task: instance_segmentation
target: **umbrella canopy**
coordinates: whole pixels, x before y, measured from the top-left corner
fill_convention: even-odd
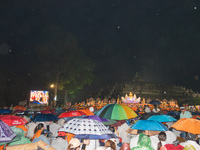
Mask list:
[[[1,120],[7,124],[7,125],[12,126],[21,125],[25,125],[28,121],[22,117],[18,116],[8,115],[0,115],[0,120]]]
[[[106,139],[111,137],[115,137],[117,136],[113,135],[113,132],[108,129],[105,125],[100,122],[96,120],[83,118],[75,118],[71,120],[64,124],[64,126],[60,129],[58,130],[61,131],[68,132],[74,134],[77,138],[94,139]]]
[[[58,120],[58,117],[56,115],[52,114],[39,114],[35,116],[33,120],[34,122],[47,121],[51,121]]]
[[[27,109],[23,106],[16,106],[12,108],[15,110],[25,110]]]
[[[86,114],[86,116],[95,115],[88,109],[80,109],[76,111],[80,111]]]
[[[170,111],[165,114],[168,115],[169,115],[175,118],[176,119],[180,119],[180,112],[176,111]]]
[[[149,104],[156,105],[160,105],[161,103],[162,102],[155,100],[153,100],[149,102]]]
[[[12,111],[8,109],[0,109],[0,114],[5,114],[13,112]]]
[[[146,120],[150,117],[154,115],[158,115],[160,113],[156,113],[150,112],[152,113],[145,113],[141,115],[140,120]]]
[[[117,121],[115,120],[106,119],[109,121],[107,122],[101,122],[105,125],[111,125],[117,123]]]
[[[171,127],[176,129],[177,130],[183,131],[195,134],[200,134],[200,120],[192,118],[181,118],[183,119],[179,119],[176,123],[174,123]]]
[[[57,114],[52,110],[41,110],[40,112],[43,114],[51,114],[51,113],[55,115]]]
[[[137,114],[129,107],[125,105],[115,104],[109,104],[105,106],[97,113],[97,116],[108,119],[115,120],[124,120],[133,118],[137,117]]]
[[[58,118],[71,117],[80,116],[87,115],[83,112],[79,111],[69,111],[67,112],[61,113],[58,117]]]
[[[154,120],[160,122],[171,122],[176,121],[178,120],[172,117],[173,116],[165,115],[154,115],[150,117],[146,120]]]
[[[138,121],[131,126],[131,129],[143,130],[158,131],[166,131],[169,129],[166,127],[161,123],[157,121],[151,120],[140,120]]]
[[[104,118],[100,118],[99,116],[93,115],[91,116],[86,116],[82,118],[92,119],[96,120],[100,122],[109,122],[109,120]]]
[[[0,142],[9,142],[13,140],[13,139],[16,135],[12,130],[7,124],[0,120],[0,134],[1,132],[0,137]]]

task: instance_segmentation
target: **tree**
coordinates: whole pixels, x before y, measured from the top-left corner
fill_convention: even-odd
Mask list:
[[[65,94],[64,99],[65,103],[68,95],[73,100],[76,94],[86,85],[91,83],[94,77],[93,73],[94,65],[90,60],[85,57],[80,48],[78,44],[78,41],[74,35],[68,33],[64,33],[58,28],[54,26],[49,27],[51,28],[46,29],[40,34],[40,38],[39,45],[35,48],[36,52],[35,73],[35,74],[39,74],[39,78],[35,79],[41,81],[47,85],[51,83],[55,83],[58,89],[58,90],[62,90]]]

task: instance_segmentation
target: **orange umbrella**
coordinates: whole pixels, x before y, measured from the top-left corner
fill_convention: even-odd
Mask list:
[[[181,118],[183,119],[179,119],[176,123],[174,123],[171,127],[176,129],[177,130],[183,131],[195,134],[200,134],[200,120],[191,118]]]
[[[86,116],[95,115],[88,109],[80,109],[76,111],[80,111],[86,114]]]
[[[27,109],[23,106],[19,106],[21,105],[13,107],[13,109],[18,110],[25,110]]]

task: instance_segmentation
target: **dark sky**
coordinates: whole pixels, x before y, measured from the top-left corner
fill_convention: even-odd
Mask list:
[[[0,53],[4,55],[9,48],[15,54],[24,55],[36,44],[36,34],[40,31],[48,26],[53,24],[57,26],[64,32],[68,32],[74,34],[78,39],[80,46],[84,53],[96,63],[96,72],[99,77],[108,79],[116,77],[117,79],[124,78],[130,79],[135,76],[135,72],[139,72],[143,79],[147,81],[163,82],[164,83],[181,85],[199,91],[200,59],[200,0],[119,0],[64,0],[60,1],[56,0],[40,0],[36,1],[18,0],[0,0]]]

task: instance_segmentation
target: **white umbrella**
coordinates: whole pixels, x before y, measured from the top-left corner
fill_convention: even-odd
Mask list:
[[[97,139],[106,139],[116,137],[113,133],[113,132],[108,129],[104,124],[96,120],[83,118],[75,118],[64,124],[64,126],[58,131],[62,131],[70,133],[77,135],[77,138]]]

